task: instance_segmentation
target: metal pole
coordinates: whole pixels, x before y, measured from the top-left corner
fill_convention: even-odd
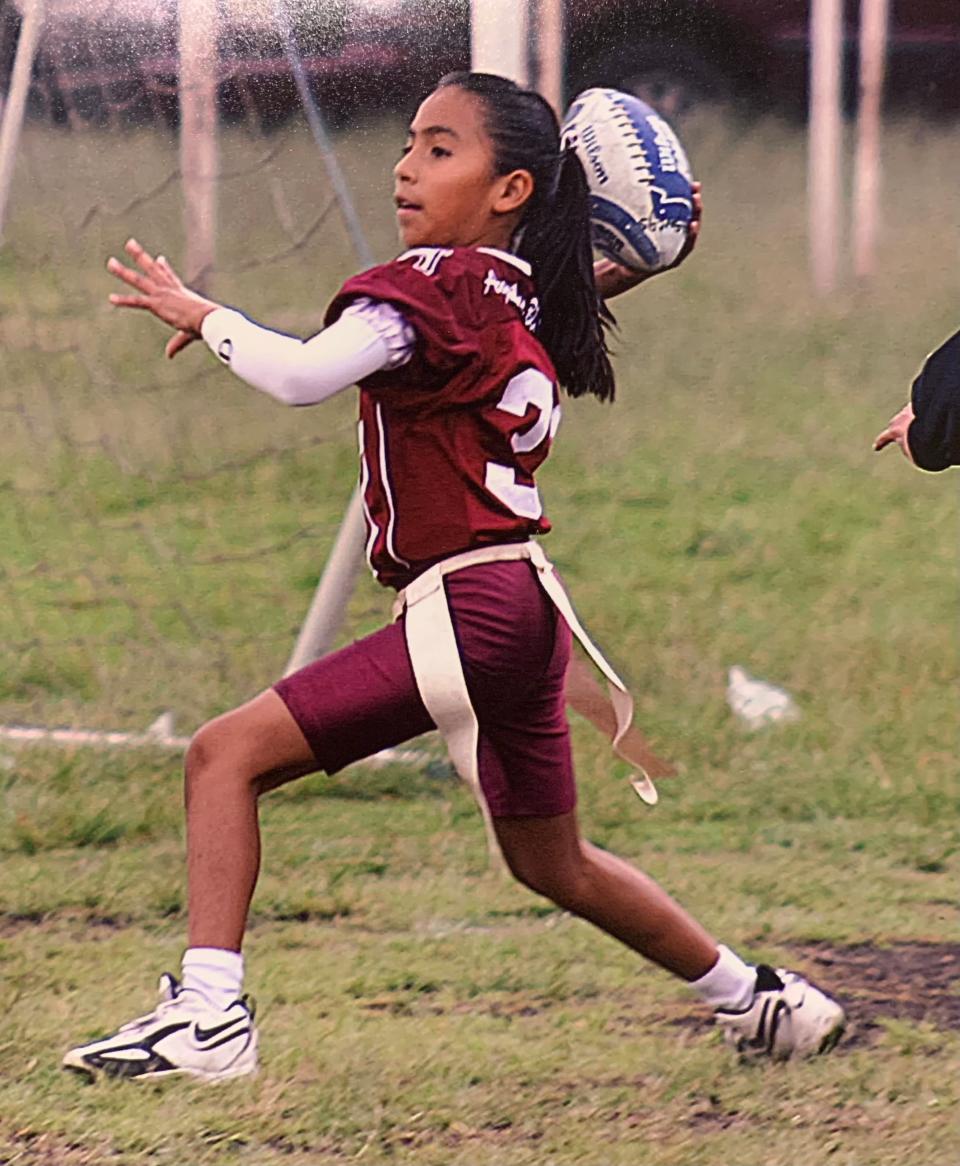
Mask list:
[[[184,219],[186,242],[186,272],[188,281],[200,289],[208,287],[215,265],[217,225],[217,192],[219,168],[217,90],[218,86],[218,21],[217,0],[179,0],[180,74],[179,78],[180,126],[180,161],[184,202]]]
[[[342,625],[346,609],[362,566],[365,535],[362,498],[359,487],[355,487],[284,674],[288,675],[329,651]],[[321,112],[313,96],[294,37],[285,0],[276,0],[275,11],[288,63],[295,81],[310,131],[318,148],[355,251],[363,268],[371,267],[375,261],[334,149]]]
[[[835,288],[838,265],[841,153],[841,65],[843,22],[842,0],[812,0],[810,30],[810,103],[808,173],[809,197],[809,238],[811,269],[815,289],[821,294],[827,294]]]
[[[342,624],[346,606],[352,593],[363,558],[365,531],[362,496],[358,487],[353,493],[294,648],[283,674],[288,675],[307,665],[329,650]]]
[[[44,0],[30,0],[25,7],[7,99],[4,104],[2,128],[0,128],[0,242],[4,235],[10,192],[35,57],[44,22],[45,8]]]
[[[881,117],[889,18],[889,0],[861,0],[861,17],[859,57],[860,85],[857,126],[852,223],[854,271],[858,279],[866,278],[873,272],[875,245],[878,229],[881,171],[880,173]]]
[[[310,131],[319,150],[349,235],[360,262],[366,268],[374,265],[375,261],[354,205],[350,191],[333,146],[322,114],[311,92],[308,79],[295,41],[285,0],[276,0],[276,12],[286,57],[295,81]]]
[[[521,85],[529,84],[529,0],[471,0],[471,66],[473,70],[493,73],[508,77]]]

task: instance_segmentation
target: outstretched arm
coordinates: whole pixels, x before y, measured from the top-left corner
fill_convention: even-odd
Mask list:
[[[598,294],[603,299],[609,299],[628,291],[656,275],[676,268],[688,257],[696,245],[701,230],[702,214],[702,185],[698,181],[692,184],[693,194],[693,216],[686,241],[674,263],[658,272],[642,272],[634,271],[606,259],[599,260],[593,265]]]
[[[397,311],[386,304],[350,305],[338,321],[307,341],[262,327],[240,313],[201,296],[186,287],[163,257],[154,258],[132,239],[125,248],[140,270],[131,269],[111,258],[107,269],[140,294],[113,294],[109,300],[116,306],[146,310],[177,330],[165,348],[170,358],[201,337],[220,360],[245,382],[288,405],[313,405],[382,369],[400,364],[415,342],[415,336]]]

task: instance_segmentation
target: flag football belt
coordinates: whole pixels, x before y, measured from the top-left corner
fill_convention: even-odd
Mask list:
[[[405,637],[414,675],[422,701],[445,741],[455,768],[472,790],[482,810],[492,847],[497,851],[489,811],[479,783],[478,756],[479,725],[467,689],[443,581],[448,574],[485,563],[528,560],[536,570],[536,578],[594,664],[605,677],[617,727],[611,743],[615,751],[633,721],[633,699],[622,680],[586,633],[554,568],[537,542],[483,546],[451,557],[431,566],[397,594],[393,609],[394,621],[405,613]],[[656,803],[657,793],[651,779],[642,771],[631,780],[635,791],[648,804]]]

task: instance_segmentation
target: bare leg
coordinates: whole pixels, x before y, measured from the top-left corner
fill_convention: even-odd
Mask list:
[[[260,841],[257,804],[259,795],[318,768],[312,751],[280,697],[270,689],[248,703],[204,725],[195,736],[187,753],[185,787],[189,892],[188,945],[239,951],[260,863]]]
[[[565,909],[585,919],[665,969],[689,982],[701,978],[716,964],[719,949],[715,940],[650,878],[621,859],[589,844],[581,838],[574,813],[550,818],[496,818],[494,826],[508,866],[520,881]]]

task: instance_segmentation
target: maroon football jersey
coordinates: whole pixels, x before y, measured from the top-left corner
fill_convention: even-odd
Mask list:
[[[533,475],[546,456],[561,416],[554,366],[534,333],[539,307],[529,265],[515,256],[489,248],[417,248],[348,280],[327,311],[326,322],[329,326],[352,300],[362,296],[396,305],[418,335],[413,357],[402,367],[373,374],[360,384],[361,485],[368,528],[367,555],[376,577],[387,586],[401,587],[431,562],[480,545],[523,539],[549,530]]]

